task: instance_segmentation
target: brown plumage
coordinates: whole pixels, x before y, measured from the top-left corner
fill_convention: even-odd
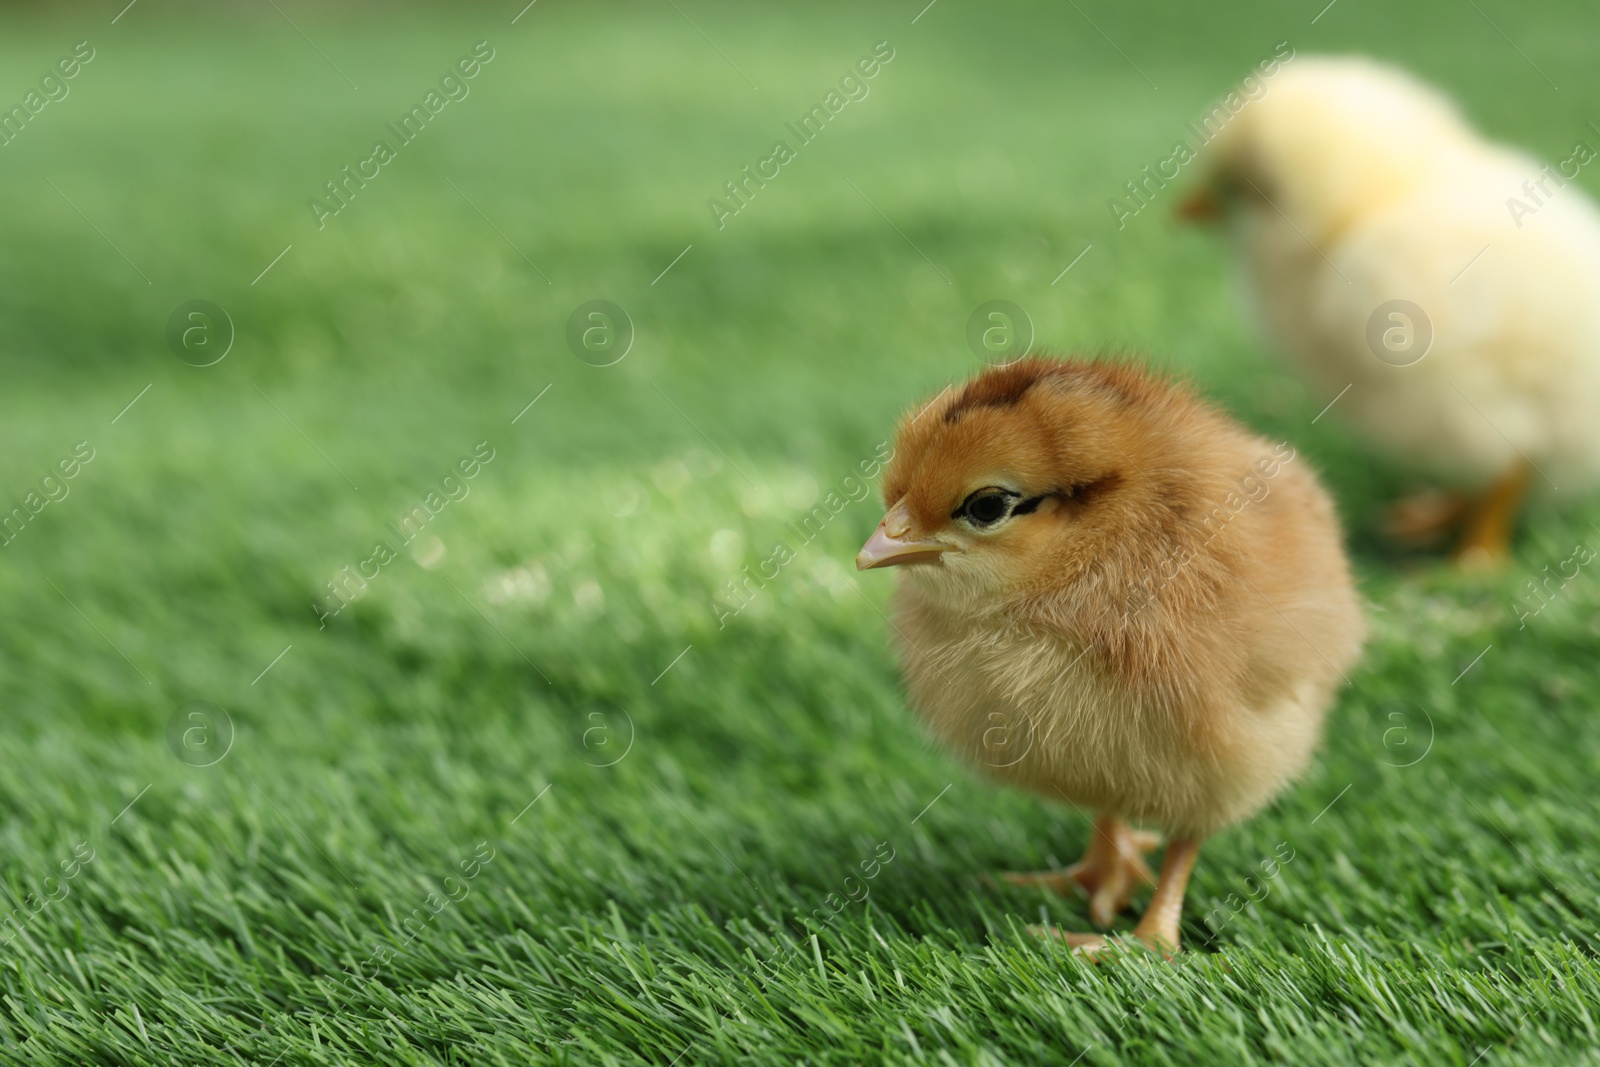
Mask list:
[[[1305,767],[1319,739],[1322,717],[1361,649],[1364,624],[1330,500],[1295,449],[1258,438],[1184,389],[1125,364],[1029,359],[986,371],[952,396],[948,391],[904,418],[883,487],[888,514],[856,560],[860,569],[905,564],[894,608],[911,700],[939,738],[994,777],[1100,813],[1086,859],[1068,870],[1011,877],[1015,883],[1087,888],[1095,921],[1106,925],[1149,873],[1138,853],[1154,843],[1126,826],[1141,821],[1171,835],[1161,882],[1137,934],[1148,943],[1176,948],[1183,889],[1200,840],[1262,808]],[[1089,953],[1105,946],[1093,935],[1057,934]]]

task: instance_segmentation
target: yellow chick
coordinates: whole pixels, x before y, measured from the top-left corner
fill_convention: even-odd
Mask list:
[[[1527,486],[1576,491],[1600,477],[1600,211],[1571,178],[1596,157],[1588,129],[1575,129],[1572,152],[1553,168],[1478,135],[1443,95],[1400,71],[1363,58],[1302,58],[1290,61],[1202,149],[1203,185],[1182,207],[1189,218],[1224,217],[1231,221],[1254,304],[1269,336],[1359,431],[1454,490],[1402,502],[1391,515],[1391,531],[1419,539],[1465,525],[1456,555],[1463,562],[1500,563]]]
[[[1150,873],[1139,855],[1157,840],[1129,828],[1132,821],[1153,826],[1170,836],[1158,884],[1135,935],[1168,953],[1180,947],[1179,917],[1191,867],[1205,837],[1258,811],[1304,769],[1319,740],[1323,716],[1363,643],[1365,627],[1330,499],[1292,446],[1259,439],[1187,391],[1127,365],[1030,359],[987,370],[952,396],[948,391],[902,421],[883,487],[887,515],[857,556],[857,568],[901,567],[893,618],[910,699],[936,735],[983,772],[1049,798],[1099,813],[1084,860],[1065,870],[1007,876],[1016,884],[1088,890],[1093,921],[1106,926]],[[1102,936],[1039,929],[1092,956],[1108,947]]]

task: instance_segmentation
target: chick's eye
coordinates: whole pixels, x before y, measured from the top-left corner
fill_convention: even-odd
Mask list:
[[[993,490],[981,490],[969,496],[958,514],[963,515],[976,526],[987,526],[996,523],[1008,513],[1010,505],[1010,495],[1003,491]]]
[[[998,496],[984,496],[973,502],[968,509],[969,516],[979,523],[991,523],[998,520],[1005,512],[1005,502],[1003,498]]]

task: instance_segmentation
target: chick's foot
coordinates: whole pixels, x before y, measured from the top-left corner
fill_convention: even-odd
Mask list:
[[[1171,960],[1180,949],[1181,937],[1179,922],[1188,879],[1198,853],[1199,843],[1197,839],[1188,838],[1174,841],[1167,850],[1157,887],[1145,914],[1133,932],[1133,938]],[[1074,953],[1096,963],[1106,959],[1120,947],[1118,941],[1101,935],[1071,932],[1048,926],[1028,926],[1028,932],[1036,936],[1060,940],[1072,947]]]
[[[1400,499],[1389,508],[1383,526],[1385,534],[1392,540],[1407,546],[1423,547],[1441,542],[1465,522],[1471,510],[1472,501],[1462,494],[1444,490],[1425,490]]]
[[[1010,884],[1023,887],[1042,886],[1064,896],[1080,889],[1089,895],[1091,920],[1101,927],[1110,926],[1118,913],[1127,907],[1136,889],[1156,880],[1141,855],[1159,846],[1158,835],[1132,829],[1117,819],[1103,816],[1096,821],[1089,846],[1081,860],[1064,869],[1033,872],[1007,873],[1003,876]]]

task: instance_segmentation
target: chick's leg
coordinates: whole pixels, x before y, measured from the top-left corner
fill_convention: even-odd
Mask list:
[[[1189,878],[1199,850],[1199,841],[1192,838],[1174,840],[1166,851],[1158,884],[1144,915],[1134,931],[1137,938],[1169,955],[1180,948],[1180,918]]]
[[[1471,569],[1493,569],[1503,564],[1510,554],[1511,535],[1529,480],[1530,471],[1527,463],[1520,461],[1494,482],[1477,504],[1468,520],[1465,532],[1453,556],[1458,566]]]
[[[1101,816],[1095,822],[1090,842],[1083,858],[1069,867],[1059,870],[1005,874],[1006,881],[1018,886],[1043,886],[1062,895],[1070,895],[1078,887],[1090,895],[1090,919],[1099,926],[1110,926],[1116,914],[1127,907],[1135,889],[1154,882],[1154,876],[1140,854],[1155,848],[1160,842],[1156,835],[1135,830],[1113,817]]]

